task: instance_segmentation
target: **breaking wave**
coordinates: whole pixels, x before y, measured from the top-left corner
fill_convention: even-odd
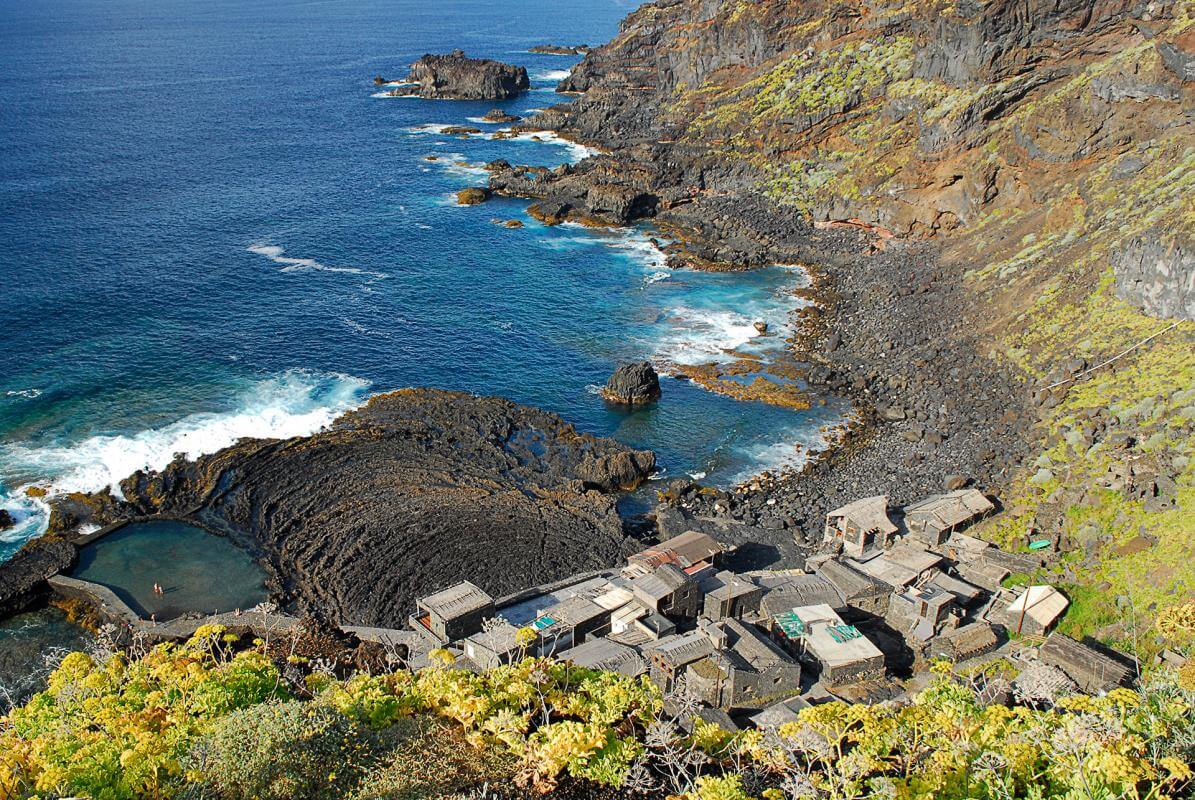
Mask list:
[[[0,503],[19,523],[2,538],[12,543],[43,531],[48,509],[41,500],[26,496],[22,482],[36,481],[51,495],[72,492],[93,492],[108,488],[119,495],[119,481],[140,469],[161,470],[180,453],[190,460],[219,450],[245,438],[284,438],[309,435],[326,428],[339,416],[366,401],[370,383],[349,375],[293,370],[251,384],[239,395],[231,411],[194,413],[162,427],[129,434],[95,435],[75,442],[38,446],[19,443],[0,443],[0,461],[4,466],[6,486],[17,486],[10,492],[0,492]]]

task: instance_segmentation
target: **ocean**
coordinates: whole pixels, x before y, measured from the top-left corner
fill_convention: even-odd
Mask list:
[[[805,275],[785,265],[738,275],[666,269],[648,228],[616,232],[540,225],[514,199],[461,208],[453,193],[487,179],[481,165],[494,159],[549,166],[580,159],[587,149],[549,137],[489,138],[500,127],[475,121],[493,106],[520,115],[567,99],[551,90],[578,58],[529,54],[536,43],[603,43],[635,3],[604,0],[298,1],[72,0],[44,4],[0,0],[0,398],[0,502],[19,522],[0,536],[0,559],[45,528],[45,506],[24,492],[32,484],[57,492],[102,490],[139,468],[161,468],[178,452],[195,458],[243,438],[311,434],[377,392],[418,384],[503,396],[559,413],[580,429],[656,450],[663,480],[689,475],[727,486],[761,469],[798,463],[841,413],[835,403],[806,412],[728,399],[681,380],[665,380],[660,404],[631,414],[608,407],[595,392],[619,361],[647,358],[692,365],[722,358],[734,347],[766,356],[778,347]],[[535,88],[517,100],[499,103],[381,97],[373,76],[400,78],[419,55],[456,49],[527,66]],[[481,136],[446,136],[444,124],[484,128]],[[762,319],[780,336],[759,337],[751,325]]]

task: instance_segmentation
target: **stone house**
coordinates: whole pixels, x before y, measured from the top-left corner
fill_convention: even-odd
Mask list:
[[[801,665],[751,626],[731,617],[707,630],[716,648],[715,652],[688,665],[685,675],[689,685],[705,703],[718,708],[759,707],[772,699],[801,692]]]
[[[858,558],[871,549],[882,549],[888,545],[898,530],[888,517],[888,496],[875,496],[857,500],[827,514],[823,538],[825,544],[840,545],[844,554]]]
[[[928,546],[935,547],[944,544],[953,533],[964,528],[994,511],[995,507],[987,497],[976,489],[963,489],[942,494],[932,495],[904,508],[904,525],[910,537]]]
[[[649,673],[652,680],[665,692],[671,690],[688,665],[714,654],[717,650],[709,635],[704,630],[696,630],[688,633],[666,637],[643,649],[649,661]]]
[[[782,644],[819,666],[821,682],[828,687],[855,682],[883,679],[885,671],[884,654],[853,626],[845,624],[841,617],[829,606],[825,604],[795,608],[772,620],[772,632]]]
[[[698,617],[702,606],[702,599],[700,587],[697,581],[674,563],[664,563],[654,569],[651,573],[642,575],[632,580],[630,586],[635,600],[649,610],[672,618],[691,619]]]
[[[412,629],[424,635],[429,635],[442,645],[459,640],[481,631],[485,620],[492,618],[495,613],[494,601],[487,593],[467,580],[416,601],[417,611],[410,621]]]
[[[953,613],[955,606],[953,595],[941,589],[933,587],[911,588],[893,595],[886,619],[892,627],[914,642],[925,643],[946,629],[957,627],[958,619]]]
[[[703,617],[715,621],[728,618],[738,618],[759,612],[764,590],[749,578],[723,571],[701,584],[701,588],[704,593]]]
[[[887,584],[861,572],[838,559],[831,559],[818,566],[816,574],[834,587],[844,606],[864,613],[882,617],[887,613],[893,588]]]

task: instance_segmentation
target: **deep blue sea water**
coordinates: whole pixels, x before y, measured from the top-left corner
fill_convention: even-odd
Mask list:
[[[629,415],[607,407],[594,392],[620,360],[651,357],[684,364],[723,357],[722,348],[775,349],[780,338],[752,339],[757,318],[782,331],[803,274],[783,267],[735,275],[667,271],[644,231],[615,234],[537,224],[511,199],[458,208],[454,190],[485,182],[478,165],[496,158],[550,166],[585,155],[579,147],[549,141],[445,137],[436,125],[465,124],[497,104],[374,97],[373,75],[400,77],[420,54],[453,49],[527,65],[536,89],[500,106],[518,115],[562,100],[550,90],[576,58],[527,54],[534,43],[605,42],[634,3],[605,0],[348,0],[340,1],[0,0],[0,497],[22,523],[0,540],[0,558],[45,524],[41,507],[22,492],[32,482],[60,491],[101,489],[141,467],[162,467],[176,451],[198,456],[244,437],[309,434],[375,392],[417,384],[508,396],[559,413],[582,429],[655,449],[666,477],[693,474],[724,485],[762,468],[800,458],[793,442],[816,443],[834,407],[803,414],[723,397],[669,379],[659,406]],[[526,222],[521,230],[494,224],[511,217]]]

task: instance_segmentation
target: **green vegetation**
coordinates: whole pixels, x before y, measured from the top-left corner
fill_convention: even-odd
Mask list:
[[[1009,664],[956,672],[946,662],[935,665],[936,678],[907,705],[818,705],[772,735],[753,730],[732,734],[702,721],[688,735],[674,726],[651,683],[537,658],[477,674],[451,668],[442,652],[439,664],[417,672],[337,677],[317,672],[290,686],[259,640],[246,646],[217,626],[181,645],[159,644],[140,658],[67,656],[43,691],[0,723],[0,797],[11,798],[74,796],[100,799],[197,797],[222,798],[342,797],[407,799],[451,797],[485,781],[517,783],[529,794],[550,790],[565,776],[605,785],[647,787],[689,800],[745,800],[749,797],[914,798],[1127,798],[1174,798],[1190,783],[1195,747],[1195,673],[1152,672],[1140,693],[1119,688],[1101,699],[1075,695],[1043,710],[979,703],[976,689],[1011,674]],[[1159,614],[1157,633],[1180,647],[1195,641],[1195,603]]]

